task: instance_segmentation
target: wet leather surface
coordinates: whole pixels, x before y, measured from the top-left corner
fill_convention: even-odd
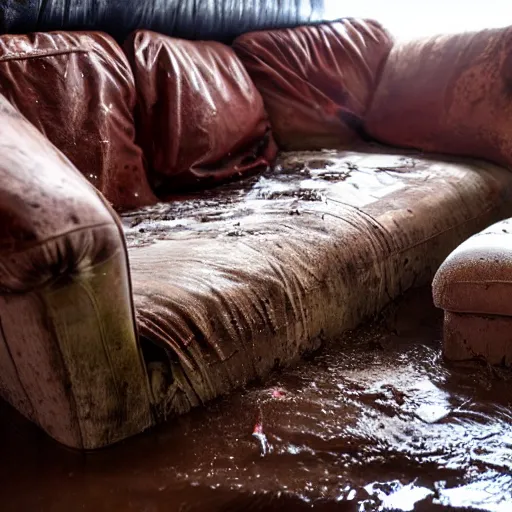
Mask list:
[[[293,150],[321,149],[326,147],[349,148],[354,140],[360,140],[362,133],[362,122],[377,84],[380,70],[391,48],[392,38],[377,22],[366,20],[346,19],[336,23],[290,29],[250,33],[239,37],[234,43],[234,47],[264,99],[276,139],[282,149]]]
[[[150,341],[163,349],[155,361],[158,367],[154,391],[162,417],[182,412],[266,374],[274,367],[286,365],[376,313],[410,287],[428,283],[443,260],[461,241],[510,212],[511,175],[505,170],[489,164],[406,154],[384,154],[376,152],[314,152],[283,155],[278,170],[195,197],[136,212],[122,217],[128,242],[137,319],[144,346]]]
[[[512,345],[511,341],[512,323],[512,318],[509,316],[484,314],[460,313],[445,310],[443,342],[443,354],[449,361],[466,361],[473,360],[482,361],[490,365],[498,365],[502,367],[512,367]],[[510,296],[505,299],[510,301]]]
[[[455,35],[440,36],[399,44],[394,47],[385,66],[373,103],[366,120],[365,127],[377,140],[397,146],[412,147],[428,152],[466,155],[485,159],[512,168],[512,70],[512,28],[507,28]]]
[[[512,221],[504,220],[486,229],[472,237],[455,250],[443,264],[436,276],[433,286],[435,303],[438,307],[453,312],[512,316]]]
[[[58,441],[74,448],[96,448],[141,431],[150,424],[149,401],[145,374],[136,342],[126,250],[115,216],[103,198],[50,142],[0,95],[0,286],[0,395]]]
[[[112,214],[96,192],[61,153],[56,150],[4,97],[0,96],[0,143],[2,147],[2,160],[0,164],[0,258],[0,290],[4,293],[17,293],[32,289],[48,283],[69,271],[79,271],[85,259],[92,263],[105,260],[119,245],[119,241],[115,235],[96,238],[95,229],[117,228]],[[69,233],[68,246],[64,240]]]
[[[124,210],[156,203],[156,199],[148,185],[141,150],[134,142],[135,132],[133,113],[135,102],[135,92],[132,72],[121,50],[111,38],[102,33],[79,33],[57,32],[15,36],[11,35],[0,36],[0,92],[33,124],[56,146],[64,153],[91,183],[103,193],[116,209]]]
[[[290,26],[325,20],[325,0],[145,0],[141,2],[137,0],[0,0],[0,33],[24,33],[36,31],[61,30],[101,30],[113,35],[121,42],[131,31],[138,29],[148,29],[174,36],[189,39],[201,39],[229,41],[238,35],[247,31]]]
[[[273,162],[277,151],[270,132],[270,127],[261,97],[232,49],[217,42],[196,42],[174,39],[148,31],[136,32],[124,45],[133,66],[138,98],[137,113],[138,135],[149,165],[150,180],[160,197],[177,190],[208,187],[228,178],[238,178],[246,173],[261,171]]]

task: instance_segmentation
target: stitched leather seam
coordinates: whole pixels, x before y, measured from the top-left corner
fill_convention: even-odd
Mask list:
[[[28,52],[10,53],[6,55],[0,56],[0,62],[6,62],[20,60],[27,60],[31,59],[44,58],[54,56],[59,56],[78,53],[87,53],[91,50],[90,46],[89,48],[60,49],[50,50],[35,50]]]

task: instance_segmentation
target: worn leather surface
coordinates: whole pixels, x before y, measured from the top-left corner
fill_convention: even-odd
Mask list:
[[[484,163],[396,153],[384,154],[370,148],[367,152],[320,152],[283,154],[278,170],[190,198],[123,216],[131,264],[136,314],[143,345],[161,347],[147,355],[157,407],[162,417],[187,410],[268,373],[274,367],[288,364],[324,343],[335,341],[340,333],[375,315],[383,306],[413,286],[429,283],[442,261],[461,241],[511,212],[512,175],[504,169]]]
[[[97,448],[139,432],[151,424],[150,403],[146,376],[136,339],[126,252],[120,228],[108,204],[63,155],[0,95],[0,307],[0,395],[60,442],[75,448]]]
[[[138,99],[137,118],[139,139],[149,164],[150,180],[159,194],[164,195],[177,190],[211,186],[225,179],[264,169],[273,162],[277,150],[272,138],[262,99],[232,49],[218,42],[194,42],[177,39],[146,31],[139,31],[126,41],[125,48],[133,65]]]
[[[0,292],[5,293],[20,293],[48,284],[66,273],[80,270],[81,265],[105,261],[119,246],[119,240],[115,233],[116,225],[110,212],[101,199],[66,158],[60,153],[8,103],[4,97],[0,96],[0,129],[2,152],[0,183],[0,247],[1,255],[0,276]],[[68,247],[58,245],[66,242],[59,236],[67,234],[75,241]],[[96,239],[95,228],[101,232],[114,230],[112,236],[100,236]],[[51,250],[42,245],[46,243],[56,246]]]
[[[142,1],[134,0],[0,0],[0,33],[24,33],[36,31],[60,30],[101,30],[113,35],[122,40],[132,31],[138,29],[149,29],[170,35],[192,39],[230,40],[243,32],[267,28],[293,26],[305,23],[324,20],[325,0],[146,0]]]
[[[444,319],[443,354],[448,359],[453,361],[476,360],[482,360],[492,365],[512,366],[512,320],[511,316],[481,315],[446,311]]]
[[[243,35],[234,42],[234,47],[264,99],[271,121],[275,137],[281,149],[298,150],[350,147],[354,141],[363,137],[362,122],[374,92],[381,68],[391,48],[392,38],[378,23],[370,20],[346,19],[339,22],[292,29],[257,32]]]
[[[512,316],[512,221],[508,219],[493,225],[467,240],[450,255],[440,268],[433,283],[434,299],[437,306],[443,309],[454,312]]]
[[[132,72],[121,50],[111,38],[102,33],[74,33],[56,32],[15,36],[9,35],[0,37],[0,92],[55,145],[67,156],[90,182],[97,187],[116,208],[122,210],[153,204],[157,201],[148,185],[140,148],[134,142],[135,133],[133,115],[135,92]]]
[[[511,168],[512,161],[512,28],[507,28],[435,37],[399,44],[394,47],[387,62],[365,125],[368,132],[378,140],[392,145],[417,148],[423,151],[464,155],[482,158]]]

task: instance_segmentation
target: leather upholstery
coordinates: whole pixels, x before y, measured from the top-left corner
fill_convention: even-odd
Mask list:
[[[139,31],[128,40],[125,47],[133,66],[138,96],[138,125],[139,139],[149,163],[151,182],[161,195],[183,189],[211,186],[228,178],[239,177],[246,173],[263,170],[274,161],[277,150],[270,132],[270,127],[261,97],[232,49],[217,42],[196,42],[174,39],[148,31]]]
[[[439,270],[433,284],[434,300],[437,307],[453,312],[492,315],[512,316],[512,221],[508,219],[497,223],[486,229],[464,242],[448,257]],[[512,201],[512,197],[507,200]]]
[[[505,28],[453,35],[439,36],[395,45],[387,61],[373,102],[367,116],[365,125],[368,132],[379,141],[398,146],[412,147],[428,152],[465,155],[485,159],[512,169],[512,28]]]
[[[281,155],[278,166],[255,177],[251,172],[265,169],[275,154],[263,100],[282,147],[317,148],[360,144],[366,136],[363,125],[392,42],[385,30],[374,22],[348,20],[330,25],[248,34],[234,44],[249,72],[245,72],[233,50],[215,43],[194,43],[145,32],[137,32],[127,45],[137,80],[137,90],[127,61],[111,39],[100,34],[41,34],[1,38],[0,87],[37,127],[38,131],[0,95],[0,334],[0,394],[57,440],[73,448],[96,448],[108,445],[265,375],[274,367],[289,364],[372,316],[411,287],[428,283],[446,256],[465,239],[512,212],[512,174],[491,163],[365,147],[358,151],[323,151]],[[508,31],[495,31],[400,46],[392,52],[368,124],[381,139],[388,119],[390,142],[483,157],[508,165],[508,110],[506,82]],[[439,305],[475,303],[473,290],[492,290],[478,299],[493,315],[446,311],[446,333],[473,351],[498,361],[500,349],[475,350],[466,329],[480,334],[492,317],[496,333],[504,333],[509,319],[496,309],[508,291],[508,251],[491,236],[501,251],[467,245],[471,261],[450,269],[457,253],[445,264],[436,281]],[[247,171],[246,179],[122,215],[129,254],[117,218],[105,200],[73,166],[72,161],[91,179],[119,209],[156,201],[146,182],[140,149],[134,144],[133,110],[137,92],[139,103],[137,132],[151,166],[151,180],[161,194],[215,183]],[[481,279],[468,284],[468,275],[482,267]],[[55,4],[44,1],[43,18]],[[69,155],[66,159],[40,132]],[[436,59],[427,59],[423,53],[434,50]],[[396,104],[403,94],[402,111]],[[442,133],[446,144],[437,144]]]
[[[234,47],[264,99],[275,137],[281,149],[296,150],[331,148],[349,148],[363,137],[362,122],[371,101],[381,68],[392,46],[392,37],[375,21],[346,19],[335,23],[291,29],[249,33],[238,38],[234,43]]]
[[[0,394],[21,412],[38,424],[58,441],[75,448],[97,448],[141,431],[152,423],[147,380],[135,334],[129,272],[123,238],[113,212],[104,200],[63,155],[0,95],[0,307]]]
[[[451,360],[464,360],[480,358],[491,364],[499,364],[512,365],[512,221],[508,219],[499,222],[471,237],[453,251],[438,270],[433,283],[433,293],[435,305],[445,311],[443,350],[445,357]]]
[[[322,344],[335,341],[341,333],[378,313],[388,303],[411,287],[429,283],[442,261],[464,239],[512,211],[512,174],[491,164],[400,153],[379,147],[360,152],[322,152],[281,154],[278,170],[190,198],[122,216],[128,242],[137,320],[142,339],[161,348],[163,362],[149,359],[157,409],[163,418],[180,413],[265,375],[274,367],[288,364]]]
[[[115,0],[0,0],[0,33],[24,33],[36,31],[63,30],[102,30],[116,37],[120,42],[132,31],[138,29],[149,29],[172,36],[190,39],[210,39],[228,42],[238,35],[247,31],[281,27],[286,27],[321,21],[325,19],[327,8],[327,0]]]
[[[148,184],[140,148],[134,143],[135,131],[133,116],[135,101],[135,92],[132,72],[121,50],[111,38],[102,33],[75,33],[57,32],[15,36],[9,35],[0,37],[0,92],[55,145],[63,152],[92,184],[103,193],[116,209],[125,210],[155,203],[156,199]]]
[[[452,361],[481,360],[489,364],[495,365],[512,366],[512,317],[495,315],[478,315],[467,313],[460,313],[445,311],[444,320],[443,353],[446,358]]]

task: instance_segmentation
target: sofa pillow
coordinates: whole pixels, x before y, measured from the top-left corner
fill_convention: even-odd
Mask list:
[[[438,36],[396,45],[390,54],[365,124],[367,131],[378,140],[393,145],[416,148],[424,151],[463,155],[482,158],[512,168],[512,27],[455,35]]]
[[[64,153],[91,183],[105,195],[115,208],[122,210],[154,203],[156,199],[147,182],[141,149],[134,142],[135,132],[133,118],[135,99],[133,76],[128,63],[121,50],[109,36],[99,33],[78,33],[55,32],[24,35],[0,35],[0,92],[59,149]]]
[[[392,38],[377,22],[365,20],[345,19],[338,22],[289,29],[255,32],[243,35],[234,41],[234,48],[263,97],[271,122],[274,135],[279,146],[287,150],[310,150],[350,146],[364,136],[361,129],[362,121],[371,100],[381,68],[392,46]]]
[[[126,41],[125,48],[133,67],[138,98],[137,117],[138,138],[148,159],[152,183],[162,195],[182,190],[210,186],[226,179],[266,168],[274,159],[277,151],[270,132],[270,126],[262,99],[233,50],[229,47],[217,42],[195,42],[172,38],[148,31],[137,31]]]

